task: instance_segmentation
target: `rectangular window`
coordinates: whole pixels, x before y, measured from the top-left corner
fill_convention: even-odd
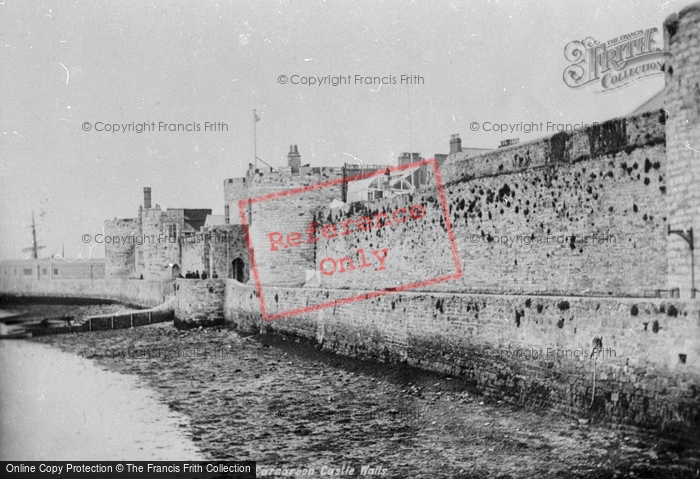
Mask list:
[[[42,273],[43,275],[47,275],[48,273],[46,268],[42,268]]]
[[[177,236],[177,225],[175,224],[170,224],[168,225],[167,226],[168,232],[168,236],[172,238],[178,237]]]
[[[376,190],[374,191],[369,191],[368,194],[368,199],[371,201],[381,199],[383,198],[383,191],[381,190]]]
[[[31,268],[27,268],[23,269],[24,276],[28,276],[32,275],[32,269]]]
[[[54,268],[53,271],[54,276],[57,276],[59,273],[57,268]]]

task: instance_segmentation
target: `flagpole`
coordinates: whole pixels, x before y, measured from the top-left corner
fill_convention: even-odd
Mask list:
[[[408,118],[409,140],[409,156],[410,160],[409,163],[413,163],[412,139],[411,117],[410,94],[410,87],[407,82],[407,96],[408,114]]]
[[[254,161],[254,175],[257,168],[257,139],[256,132],[257,116],[255,108],[254,110]]]
[[[256,109],[253,110],[254,116],[253,114],[254,128],[254,164],[253,173],[251,178],[252,182],[257,175],[257,133],[256,135],[258,116],[257,118]],[[248,202],[249,214],[249,219],[248,217],[249,226],[252,225],[252,202]]]

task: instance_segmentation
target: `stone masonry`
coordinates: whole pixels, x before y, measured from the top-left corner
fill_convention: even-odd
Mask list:
[[[314,339],[325,348],[354,356],[383,361],[398,361],[469,380],[487,395],[522,405],[553,408],[570,415],[596,418],[614,425],[633,425],[654,428],[669,433],[700,427],[700,406],[697,400],[697,387],[700,376],[700,303],[686,300],[600,298],[405,292],[372,298],[265,323],[260,320],[258,297],[254,287],[228,283],[226,292],[225,317],[240,329],[248,331],[268,331]],[[278,288],[269,306],[272,312],[347,297],[345,290]],[[603,351],[596,357],[591,342],[596,337],[602,338]]]
[[[108,246],[105,279],[35,280],[33,272],[18,281],[3,272],[0,290],[11,294],[135,298],[150,305],[173,300],[177,327],[230,323],[245,331],[270,331],[313,339],[325,348],[351,355],[405,363],[467,379],[488,395],[522,405],[553,408],[574,416],[594,418],[611,424],[648,427],[671,433],[700,431],[700,295],[695,295],[700,279],[700,265],[689,240],[699,243],[700,222],[700,3],[669,16],[664,25],[665,48],[673,55],[665,65],[666,110],[611,120],[583,132],[565,133],[476,155],[459,150],[456,136],[451,142],[451,153],[439,169],[446,200],[444,208],[437,187],[428,187],[403,196],[331,208],[331,201],[341,197],[342,185],[318,186],[343,177],[341,168],[303,166],[295,144],[291,148],[288,166],[274,171],[250,169],[245,178],[224,180],[225,225],[212,228],[235,238],[225,246],[210,243],[190,248],[176,244]],[[330,238],[318,235],[319,241],[271,252],[269,233],[304,232],[311,222],[321,228],[351,220],[353,224],[417,205],[426,214],[420,218]],[[162,210],[150,207],[150,189],[138,218],[106,222],[105,234],[162,234],[176,224],[179,235],[188,224],[187,211],[196,217],[205,210]],[[411,291],[394,292],[398,286],[455,272],[447,223],[452,227],[462,277]],[[269,322],[262,321],[259,292],[254,284],[254,260],[269,314],[328,302],[332,306]],[[187,263],[217,274],[218,278],[173,280],[167,265]],[[366,253],[387,248],[385,268],[349,268],[349,261],[359,264],[359,249]],[[250,258],[238,202],[259,197],[243,211],[254,250]],[[322,274],[323,259],[344,260],[345,272]],[[242,272],[243,280],[222,279],[233,271]],[[282,193],[317,185],[299,194]],[[343,299],[358,295],[360,300],[348,303]]]
[[[694,294],[700,271],[689,244],[691,226],[696,242],[700,222],[700,3],[667,18],[664,37],[672,58],[666,62],[666,110],[611,120],[582,132],[566,133],[473,156],[454,148],[440,170],[447,204],[444,212],[437,189],[428,188],[401,197],[330,208],[335,191],[329,190],[324,203],[320,187],[305,198],[278,196],[253,205],[251,233],[268,315],[327,302],[329,307],[269,322],[262,321],[259,293],[255,285],[226,281],[225,319],[246,331],[270,331],[315,339],[321,346],[347,354],[389,361],[399,361],[469,379],[486,394],[520,404],[554,408],[568,414],[598,419],[613,424],[652,427],[670,434],[700,430],[700,411],[697,388],[700,383],[700,301]],[[324,226],[350,220],[354,223],[418,204],[425,210],[425,218],[328,238],[300,247],[270,252],[268,233],[302,231],[313,220]],[[326,179],[309,175],[305,183],[290,170],[256,176],[257,188],[247,177],[236,199],[275,193]],[[446,237],[450,221],[463,273],[459,279],[412,291],[392,292],[398,285],[451,273],[455,268]],[[389,249],[385,268],[349,268],[349,261],[359,264],[359,250]],[[322,274],[323,258],[343,259],[346,269],[342,274]],[[303,286],[301,270],[319,272],[320,284]],[[357,295],[362,299],[349,303],[343,299]]]
[[[653,295],[666,287],[667,266],[665,257],[667,237],[665,131],[658,112],[635,117],[608,121],[595,131],[561,135],[515,146],[459,162],[447,163],[441,170],[448,211],[464,273],[459,280],[430,285],[429,290],[460,292],[550,293],[582,295]],[[320,271],[322,259],[350,257],[356,265],[359,261],[357,252],[388,248],[385,271],[378,272],[373,268],[358,269],[341,274],[321,275],[321,284],[330,288],[351,288],[357,284],[383,289],[439,276],[455,270],[447,239],[448,231],[437,189],[429,189],[391,199],[333,209],[326,208],[319,213],[319,228],[350,219],[354,222],[415,204],[423,205],[427,213],[426,218],[327,239],[321,235],[316,248],[316,269]]]
[[[665,38],[672,57],[666,68],[666,108],[668,116],[667,129],[668,196],[667,203],[669,217],[668,226],[671,230],[680,230],[689,236],[691,227],[694,237],[695,255],[700,238],[700,60],[700,34],[700,4],[694,4],[669,17],[664,24]],[[677,233],[668,237],[667,254],[669,266],[668,287],[681,289],[681,297],[691,297],[691,283],[697,291],[700,287],[700,261],[690,259],[692,252],[687,241]],[[694,262],[694,272],[690,268]]]

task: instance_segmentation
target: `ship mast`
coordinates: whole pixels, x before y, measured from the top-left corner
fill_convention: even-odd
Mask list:
[[[32,259],[38,259],[38,250],[46,247],[44,246],[39,246],[37,242],[36,229],[35,219],[34,212],[32,212],[32,222],[31,226],[32,230],[32,246],[22,250],[23,252],[32,251]]]

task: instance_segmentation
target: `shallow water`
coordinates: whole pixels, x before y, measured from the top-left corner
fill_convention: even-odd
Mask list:
[[[137,378],[102,369],[89,360],[49,346],[28,341],[0,340],[0,460],[165,460],[207,460],[184,432],[189,420],[159,402],[156,393],[149,390]]]

